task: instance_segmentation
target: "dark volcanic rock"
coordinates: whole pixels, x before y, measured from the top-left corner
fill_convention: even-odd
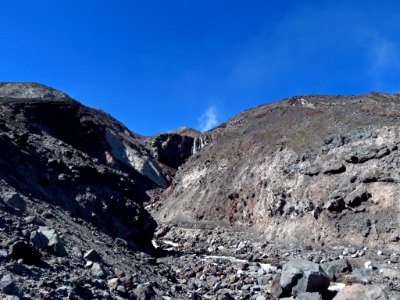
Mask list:
[[[145,191],[166,184],[162,169],[142,143],[139,136],[132,133],[110,116],[100,111],[86,107],[62,93],[38,84],[18,83],[0,85],[0,156],[9,158],[0,161],[0,176],[2,181],[0,195],[4,202],[20,210],[25,208],[27,198],[57,206],[69,212],[72,216],[86,220],[109,235],[133,241],[140,247],[149,245],[156,223],[143,208],[142,202],[148,200]],[[52,214],[44,213],[44,218],[49,218]]]
[[[295,296],[302,293],[312,293],[317,292],[321,293],[326,291],[329,286],[330,280],[323,270],[318,264],[305,260],[295,259],[297,260],[292,260],[287,263],[283,265],[282,272],[280,280],[280,284],[283,289],[288,291]]]
[[[0,291],[6,293],[4,294],[13,295],[18,295],[19,293],[19,292],[12,277],[9,275],[4,275],[0,280]]]
[[[172,133],[163,133],[155,137],[152,143],[158,161],[166,165],[176,169],[180,166],[191,156],[193,147],[194,139],[193,137]]]
[[[150,300],[155,299],[155,295],[156,295],[153,288],[150,286],[140,286],[142,287],[137,287],[134,292],[135,295],[137,300]]]
[[[399,229],[397,197],[399,188],[398,121],[399,96],[383,94],[343,97],[310,96],[295,97],[246,111],[204,135],[189,128],[183,128],[149,137],[143,137],[133,133],[106,113],[86,107],[59,91],[34,83],[0,83],[0,248],[0,299],[11,299],[273,299],[294,294],[303,299],[332,299],[339,289],[364,296],[396,297],[399,289],[398,252]],[[160,222],[173,221],[179,224],[162,224],[155,235],[156,223],[147,210],[155,211]],[[360,290],[355,283],[375,284]],[[330,279],[338,281],[326,290]],[[343,281],[351,286],[344,288]]]
[[[25,263],[30,264],[36,265],[41,263],[41,258],[42,256],[40,252],[39,252],[33,247],[25,242],[21,241],[19,241],[11,245],[10,250],[10,257],[14,258],[15,259],[22,259]]]
[[[85,260],[95,262],[102,262],[102,258],[101,257],[96,250],[92,249],[88,251],[83,256]]]
[[[336,260],[329,262],[328,262],[321,264],[322,269],[323,269],[330,279],[332,281],[338,281],[342,278],[344,274],[348,274],[352,271],[352,267],[351,266],[347,260],[341,259],[343,260]]]

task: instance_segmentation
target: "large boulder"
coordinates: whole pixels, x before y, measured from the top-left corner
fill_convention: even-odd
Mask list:
[[[325,292],[329,286],[330,280],[328,276],[318,264],[306,260],[300,259],[293,259],[283,265],[282,272],[280,280],[280,284],[283,290],[290,292],[291,294],[295,296],[302,293]]]
[[[40,252],[38,251],[33,247],[25,242],[21,241],[18,241],[13,244],[10,247],[9,253],[12,258],[17,260],[22,259],[23,259],[24,263],[33,265],[37,265],[41,263],[41,258],[42,256]]]
[[[347,260],[343,259],[338,259],[340,260],[335,260],[323,263],[321,265],[322,268],[328,276],[332,281],[336,281],[342,277],[346,274],[350,273],[352,270],[352,268],[350,264]]]
[[[24,210],[26,206],[26,202],[25,197],[16,191],[7,184],[4,180],[0,180],[0,199],[4,201],[8,206],[11,206],[19,210]]]
[[[332,300],[391,300],[400,299],[400,291],[392,291],[386,287],[382,286],[374,285],[369,285],[356,284],[347,286],[340,291]]]
[[[53,253],[60,256],[64,256],[67,255],[66,251],[58,235],[54,229],[44,226],[40,226],[37,231],[35,237],[37,236],[40,243],[43,243],[43,241],[46,241],[45,247],[46,247]],[[31,242],[33,242],[32,238],[32,234],[31,237]]]
[[[0,280],[0,295],[3,293],[9,295],[16,295],[20,294],[19,289],[18,289],[14,280],[9,274],[5,274],[7,275],[2,276]]]

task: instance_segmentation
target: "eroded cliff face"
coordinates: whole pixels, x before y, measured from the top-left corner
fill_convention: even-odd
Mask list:
[[[159,222],[236,225],[254,228],[266,234],[267,238],[285,242],[308,243],[312,242],[333,244],[344,243],[375,246],[386,243],[389,248],[395,248],[399,234],[400,202],[397,194],[400,189],[400,153],[398,149],[400,142],[400,95],[371,93],[359,96],[316,96],[294,97],[248,110],[202,136],[208,143],[201,150],[196,152],[178,172],[172,185],[164,194],[164,200],[155,215]]]
[[[98,110],[85,107],[65,94],[39,84],[31,83],[9,83],[0,85],[0,172],[3,200],[8,191],[15,191],[25,204],[16,210],[34,209],[36,202],[44,202],[69,212],[73,218],[80,218],[92,223],[99,229],[113,237],[119,237],[131,242],[134,247],[148,247],[157,223],[143,207],[143,202],[150,200],[146,192],[161,187],[166,187],[168,183],[161,167],[142,143],[140,136],[134,134],[110,116]]]

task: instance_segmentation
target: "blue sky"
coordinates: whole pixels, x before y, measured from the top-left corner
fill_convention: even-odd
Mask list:
[[[64,91],[84,104],[107,111],[137,133],[147,135],[184,126],[205,130],[250,107],[289,96],[308,94],[357,94],[372,91],[400,92],[400,1],[333,1],[201,0],[116,0],[110,1],[94,0],[42,0],[38,1],[2,0],[0,4],[0,81],[36,81]]]

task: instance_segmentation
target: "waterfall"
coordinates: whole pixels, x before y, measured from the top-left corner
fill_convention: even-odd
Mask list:
[[[193,142],[192,151],[191,151],[193,156],[193,154],[195,154],[197,149],[196,148],[197,139],[199,138],[195,137]]]
[[[192,149],[192,154],[194,154],[196,153],[201,149],[207,144],[205,140],[201,137],[198,137],[194,138]]]

